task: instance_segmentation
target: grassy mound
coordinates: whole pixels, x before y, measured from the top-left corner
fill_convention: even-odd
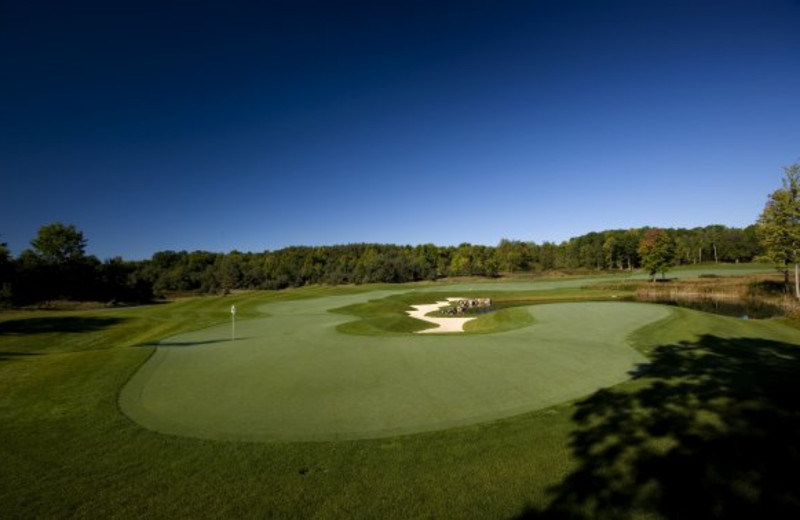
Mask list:
[[[586,301],[616,301],[630,295],[624,291],[584,289],[573,287],[574,281],[564,282],[569,285],[564,288],[553,288],[551,280],[543,283],[525,284],[514,282],[504,284],[484,283],[484,286],[514,288],[527,287],[526,291],[515,290],[465,291],[462,287],[472,289],[476,284],[462,284],[426,289],[424,293],[415,291],[401,293],[331,309],[330,312],[360,318],[347,321],[337,326],[337,331],[348,334],[375,336],[409,334],[436,326],[410,317],[406,313],[412,305],[432,303],[454,295],[473,298],[491,298],[492,307],[499,310],[481,315],[475,315],[478,319],[468,323],[465,331],[485,334],[504,331],[526,326],[532,323],[529,313],[506,310],[515,307],[520,307],[543,303]]]
[[[434,327],[434,325],[410,317],[405,313],[413,304],[418,303],[419,297],[402,294],[380,299],[376,299],[331,309],[330,312],[357,317],[361,319],[348,321],[338,325],[337,330],[342,333],[358,335],[379,336],[395,334],[406,334],[416,332]]]
[[[464,327],[465,332],[472,333],[491,333],[507,331],[532,325],[535,321],[534,317],[529,309],[522,307],[511,307],[480,315],[476,319],[466,323]]]

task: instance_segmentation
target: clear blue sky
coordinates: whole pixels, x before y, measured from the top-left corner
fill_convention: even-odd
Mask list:
[[[786,0],[602,1],[536,0],[515,2],[466,0],[456,2],[160,1],[51,2],[0,0],[0,239],[19,255],[42,225],[58,221],[75,224],[89,238],[88,252],[101,257],[145,258],[159,250],[264,251],[286,246],[370,242],[406,244],[495,244],[502,238],[557,242],[590,231],[643,226],[690,227],[714,224],[745,226],[755,222],[769,192],[780,186],[782,166],[800,161],[800,2]]]

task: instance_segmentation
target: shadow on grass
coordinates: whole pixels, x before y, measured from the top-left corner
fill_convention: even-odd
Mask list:
[[[12,320],[0,322],[0,335],[18,335],[60,333],[74,333],[95,332],[124,322],[126,318],[112,317],[49,317],[45,318],[32,318]]]
[[[578,403],[573,419],[578,426],[571,438],[571,448],[579,466],[552,490],[552,503],[545,509],[529,508],[517,518],[595,519],[645,516],[661,518],[800,518],[800,370],[800,347],[761,339],[726,339],[706,335],[696,342],[658,347],[653,353],[649,364],[639,367],[634,377],[639,381],[621,388],[603,390]]]
[[[244,340],[251,339],[248,337],[237,337],[235,341],[231,341],[230,338],[199,341],[166,341],[142,343],[136,346],[145,347],[187,347],[223,343],[233,343]]]
[[[0,351],[0,361],[5,361],[10,360],[16,357],[22,357],[35,356],[39,354],[32,353],[14,352]]]

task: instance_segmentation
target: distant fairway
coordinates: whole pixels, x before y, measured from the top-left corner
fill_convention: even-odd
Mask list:
[[[266,316],[237,323],[237,340],[231,343],[229,324],[167,338],[123,390],[120,399],[122,409],[138,423],[159,432],[214,439],[239,440],[323,440],[373,438],[443,429],[506,417],[573,399],[628,379],[630,369],[647,360],[624,341],[631,332],[669,315],[670,309],[655,305],[609,302],[560,303],[528,307],[536,323],[519,329],[488,335],[421,336],[417,335],[361,336],[339,333],[336,326],[355,318],[327,310],[398,293],[392,290],[265,304],[258,309]]]

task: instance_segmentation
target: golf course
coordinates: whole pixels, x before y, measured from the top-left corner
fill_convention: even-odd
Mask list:
[[[800,427],[796,385],[800,331],[779,320],[746,320],[668,306],[627,301],[625,292],[591,289],[599,277],[556,280],[348,286],[246,292],[224,297],[197,297],[143,307],[76,311],[10,311],[0,316],[0,493],[4,518],[57,517],[147,517],[482,518],[549,517],[676,517],[681,514],[723,516],[771,507],[780,513],[796,512],[796,477],[775,477],[798,459],[793,446]],[[432,325],[405,315],[411,306],[451,297],[491,297],[496,308],[467,324],[460,333],[414,334]],[[676,276],[691,277],[711,271],[682,270]],[[764,267],[742,266],[742,272],[757,272]],[[234,331],[230,307],[238,308]]]
[[[800,514],[800,0],[630,2],[526,1],[348,2],[310,1],[48,2],[2,1],[0,32],[4,51],[0,134],[0,520],[798,520]]]
[[[446,337],[407,335],[381,337],[340,334],[335,327],[349,318],[327,310],[381,296],[381,292],[355,296],[338,296],[263,305],[257,309],[269,317],[250,319],[240,325],[240,340],[230,341],[231,327],[223,325],[181,335],[162,342],[155,354],[122,392],[121,409],[141,424],[156,431],[221,439],[266,440],[325,440],[378,437],[442,429],[514,415],[566,401],[627,379],[630,370],[647,360],[627,345],[624,338],[638,328],[668,316],[667,308],[647,304],[592,302],[541,305],[531,311],[536,323],[492,336],[451,334]],[[618,325],[613,328],[604,327],[610,320]],[[569,327],[580,320],[581,328]]]

